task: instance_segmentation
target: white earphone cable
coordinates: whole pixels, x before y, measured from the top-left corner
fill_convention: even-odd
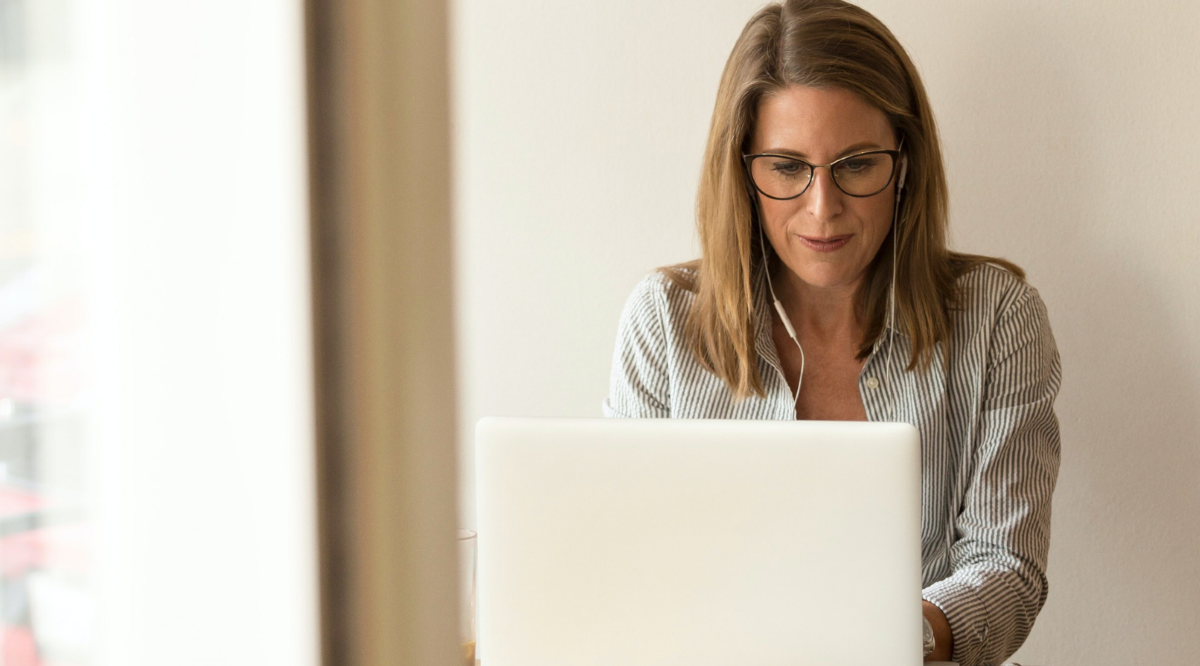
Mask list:
[[[900,175],[897,186],[894,208],[892,229],[893,241],[892,274],[889,298],[888,329],[888,350],[887,363],[888,378],[893,394],[898,387],[895,370],[892,364],[892,356],[895,345],[895,328],[896,290],[900,225],[899,210],[907,173],[907,159],[902,156]],[[892,414],[893,420],[898,420],[895,405],[893,401]],[[903,140],[898,147],[903,148]]]
[[[892,277],[890,287],[888,323],[888,355],[886,363],[891,381],[895,378],[892,366],[892,351],[895,345],[894,339],[896,299],[895,290],[897,271],[897,248],[899,241],[899,209],[907,171],[907,159],[903,158],[894,206],[892,227],[893,245]],[[757,211],[761,253],[763,258],[763,269],[774,308],[778,314],[789,336],[799,349],[801,357],[801,366],[793,402],[794,406],[798,402],[803,380],[805,365],[805,354],[796,332],[784,308],[774,292],[763,229],[763,217],[761,207],[756,194],[752,192],[751,197]],[[903,140],[899,145],[902,149]]]
[[[759,208],[759,223],[760,247],[763,258],[763,269],[768,285],[774,308],[780,317],[789,336],[799,349],[801,357],[801,366],[793,401],[794,407],[798,400],[802,386],[805,364],[805,356],[803,348],[799,341],[795,330],[781,303],[774,292],[770,273],[770,269],[762,224],[762,217],[761,208]],[[756,199],[756,208],[758,204]]]
[[[889,299],[888,330],[888,347],[887,366],[889,374],[889,380],[894,383],[895,377],[892,362],[892,355],[895,344],[894,336],[895,328],[897,263],[898,252],[897,247],[899,243],[898,214],[900,202],[900,197],[898,192],[894,209],[892,232],[893,236],[893,260]]]

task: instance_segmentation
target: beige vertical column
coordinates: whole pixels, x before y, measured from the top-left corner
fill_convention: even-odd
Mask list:
[[[454,360],[450,210],[449,107],[446,5],[439,0],[307,0],[315,317],[324,664],[328,666],[428,666],[457,663]]]

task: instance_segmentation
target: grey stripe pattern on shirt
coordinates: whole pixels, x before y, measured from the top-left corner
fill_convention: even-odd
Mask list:
[[[961,300],[953,311],[954,332],[949,344],[938,344],[929,371],[905,371],[910,341],[898,330],[889,330],[875,346],[859,377],[859,389],[869,421],[905,421],[919,428],[922,442],[922,515],[923,597],[944,610],[954,637],[954,660],[965,666],[997,665],[1021,647],[1046,599],[1051,496],[1056,482],[1060,457],[1059,428],[1052,406],[1061,382],[1060,362],[1044,305],[1036,290],[1006,271],[989,265],[978,268],[959,279]],[[655,272],[636,286],[621,317],[608,397],[603,406],[605,416],[631,418],[743,419],[795,420],[793,397],[784,379],[771,334],[771,319],[768,301],[759,294],[756,350],[766,396],[737,400],[726,385],[697,362],[686,342],[684,327],[694,295]]]

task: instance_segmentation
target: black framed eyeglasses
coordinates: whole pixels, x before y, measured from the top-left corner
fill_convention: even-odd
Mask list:
[[[771,199],[788,200],[801,196],[810,186],[816,168],[829,168],[834,184],[845,194],[855,197],[868,197],[883,192],[895,176],[900,154],[900,150],[876,150],[846,156],[826,165],[815,165],[793,156],[767,153],[742,155],[749,176],[756,190]]]

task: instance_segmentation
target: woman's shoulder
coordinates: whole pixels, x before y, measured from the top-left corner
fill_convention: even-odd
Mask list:
[[[992,313],[998,315],[1024,305],[1031,301],[1041,301],[1038,291],[1022,276],[1003,266],[991,263],[980,263],[964,272],[958,279],[956,285],[956,310],[975,314]]]
[[[1001,265],[989,263],[981,263],[965,271],[958,279],[956,285],[955,303],[952,309],[955,325],[956,335],[972,336],[986,330],[994,330],[1008,322],[1014,323],[1019,327],[1031,326],[1048,330],[1048,319],[1045,306],[1038,291],[1024,277]]]
[[[632,316],[642,317],[652,314],[661,321],[682,321],[695,298],[694,288],[697,272],[695,267],[687,264],[658,269],[644,276],[635,287],[626,304],[625,315],[626,320]]]

